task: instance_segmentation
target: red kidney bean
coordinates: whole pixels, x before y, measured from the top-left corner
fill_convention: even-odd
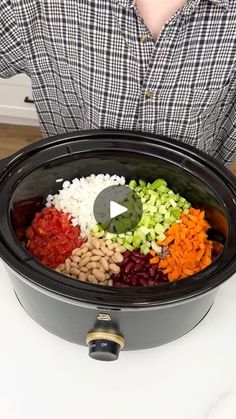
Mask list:
[[[148,286],[154,286],[155,284],[156,283],[152,280],[148,280]]]
[[[156,271],[155,267],[151,265],[149,269],[149,273],[151,277],[155,276],[156,275]]]
[[[147,281],[144,279],[139,279],[139,284],[145,287],[148,285]]]
[[[126,250],[123,254],[124,260],[127,256],[128,259],[130,255],[130,251]]]
[[[139,272],[141,267],[140,264],[141,263],[138,263],[134,265],[133,272]]]
[[[125,268],[125,272],[126,274],[130,272],[133,268],[134,267],[134,263],[131,261],[129,262],[128,262]]]
[[[141,262],[140,262],[135,265],[133,266],[136,268],[135,272],[141,272],[145,269],[145,265]]]
[[[143,276],[142,274],[143,278],[147,279],[150,278],[149,272],[143,272]]]
[[[142,286],[154,286],[168,282],[169,282],[167,276],[163,272],[158,269],[158,265],[150,265],[150,258],[152,257],[150,254],[144,255],[139,252],[139,250],[135,250],[131,252],[129,251],[125,251],[123,261],[119,264],[120,268],[120,273],[116,275],[112,275],[113,285],[119,287]]]
[[[131,284],[132,286],[136,286],[138,283],[137,279],[134,277],[131,279]]]
[[[132,255],[131,258],[131,260],[135,262],[136,263],[140,263],[141,260],[139,259],[141,258],[135,255]]]

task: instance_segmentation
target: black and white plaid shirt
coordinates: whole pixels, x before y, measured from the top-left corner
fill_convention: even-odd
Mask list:
[[[188,0],[184,7],[166,23],[157,42],[153,41],[150,33],[138,12],[133,0],[0,0],[0,75],[7,78],[23,71],[32,78],[33,95],[43,133],[47,136],[79,129],[109,128],[139,130],[156,133],[178,139],[197,147],[212,155],[225,164],[230,165],[236,150],[236,0]]]

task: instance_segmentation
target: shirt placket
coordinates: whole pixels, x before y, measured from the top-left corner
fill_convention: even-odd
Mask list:
[[[155,43],[152,39],[151,34],[137,10],[136,9],[137,18],[138,18],[144,34],[143,37],[151,39],[152,45],[151,53],[149,57],[149,61],[144,70],[140,93],[139,110],[137,125],[137,129],[144,131],[153,131],[154,120],[156,125],[155,131],[158,132],[158,98],[159,88],[165,81],[168,76],[168,64],[173,57],[175,46],[177,42],[177,38],[183,22],[183,17],[181,12],[177,12],[165,25],[162,30],[157,41]],[[147,42],[141,43],[143,49],[148,48]]]

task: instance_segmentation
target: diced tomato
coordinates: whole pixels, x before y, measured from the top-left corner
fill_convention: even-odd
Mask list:
[[[26,236],[28,240],[27,247],[29,251],[43,263],[49,267],[54,268],[65,261],[76,247],[80,247],[83,242],[82,238],[79,236],[80,232],[79,226],[71,226],[69,214],[65,214],[53,208],[45,208],[36,214],[31,225],[26,231]]]

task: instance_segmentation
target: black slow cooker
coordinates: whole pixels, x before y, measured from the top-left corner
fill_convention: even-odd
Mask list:
[[[39,141],[0,162],[0,254],[12,282],[18,300],[29,315],[47,330],[67,340],[83,345],[89,344],[90,355],[96,359],[109,360],[117,359],[121,348],[128,350],[149,348],[164,344],[182,336],[196,326],[208,312],[214,301],[219,286],[236,272],[236,178],[226,169],[209,156],[185,144],[155,135],[136,132],[108,130],[100,130],[76,132]],[[193,276],[183,280],[154,287],[140,287],[122,288],[108,287],[85,283],[71,279],[45,267],[29,253],[16,236],[16,228],[29,225],[35,212],[44,205],[46,196],[50,193],[56,193],[63,180],[93,174],[105,173],[122,175],[129,179],[140,178],[152,181],[159,177],[166,179],[170,187],[188,199],[192,204],[205,209],[210,223],[224,242],[223,250],[213,263],[208,268]]]

